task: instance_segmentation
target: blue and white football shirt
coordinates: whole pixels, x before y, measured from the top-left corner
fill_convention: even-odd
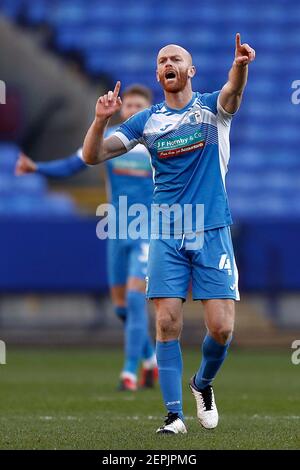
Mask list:
[[[134,115],[119,127],[114,134],[122,141],[128,151],[132,149],[139,144],[144,144],[150,152],[153,171],[154,185],[153,203],[159,205],[166,204],[170,206],[178,203],[182,208],[186,204],[192,205],[194,210],[197,204],[204,204],[204,230],[227,226],[232,223],[225,187],[225,177],[230,154],[229,135],[232,115],[226,112],[221,106],[218,99],[220,91],[201,94],[195,91],[191,100],[182,110],[176,110],[169,108],[165,102],[153,106]],[[193,216],[192,226],[183,229],[187,232],[199,229]]]

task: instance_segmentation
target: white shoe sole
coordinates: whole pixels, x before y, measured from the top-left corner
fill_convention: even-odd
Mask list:
[[[171,435],[180,434],[186,434],[187,432],[187,430],[184,423],[179,419],[172,423],[156,430],[156,434],[167,434]],[[178,421],[180,421],[177,423],[175,422]]]
[[[197,417],[201,426],[205,429],[214,429],[217,427],[218,423],[218,412],[215,404],[215,411],[203,411],[204,415],[202,417],[202,413],[201,409],[199,412],[198,407],[197,394],[199,393],[192,385],[190,382],[189,386],[192,393],[196,401]],[[207,412],[211,415],[216,415],[212,418],[212,422],[207,422],[208,417]]]

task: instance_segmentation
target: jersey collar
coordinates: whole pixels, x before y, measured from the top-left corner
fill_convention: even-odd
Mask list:
[[[166,103],[166,100],[164,103],[165,108],[169,111],[173,113],[176,113],[181,114],[185,112],[192,104],[195,99],[196,95],[196,94],[194,91],[191,99],[189,103],[183,108],[178,110],[179,109],[174,109],[169,107]]]

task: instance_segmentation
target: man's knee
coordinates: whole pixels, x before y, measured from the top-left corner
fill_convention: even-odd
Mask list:
[[[233,332],[233,326],[231,327],[228,325],[212,325],[209,330],[210,335],[220,344],[226,345],[225,344],[231,339]]]
[[[129,291],[133,291],[145,293],[145,280],[137,277],[135,277],[131,276],[133,277],[129,277],[127,284],[127,290]]]
[[[182,325],[182,318],[181,309],[178,309],[178,306],[173,302],[168,302],[167,299],[156,299],[155,302],[156,317],[157,335],[159,340],[166,340],[177,339],[181,333]]]
[[[225,344],[229,341],[232,336],[234,328],[235,306],[233,301],[223,300],[217,300],[219,301],[210,302],[210,305],[206,307],[207,309],[207,316],[206,314],[207,326],[210,334],[219,344]]]
[[[166,312],[164,312],[157,316],[157,324],[158,330],[162,336],[166,337],[171,336],[179,336],[180,332],[180,327],[177,321],[170,315]]]

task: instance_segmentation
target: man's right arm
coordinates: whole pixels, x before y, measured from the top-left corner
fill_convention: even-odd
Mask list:
[[[95,118],[86,135],[83,146],[83,158],[86,164],[91,165],[95,165],[103,162],[111,158],[116,157],[127,152],[126,147],[118,137],[114,136],[104,139],[105,131],[111,116],[120,110],[122,103],[121,99],[118,95],[120,90],[120,82],[118,81],[113,92],[109,91],[106,95],[100,97],[96,103],[95,114]]]
[[[127,152],[126,148],[120,139],[114,136],[113,135],[105,139],[104,136],[107,126],[109,119],[105,120],[100,120],[95,117],[95,118],[86,135],[83,145],[83,159],[87,165],[95,165],[103,162],[114,157],[121,155]]]

